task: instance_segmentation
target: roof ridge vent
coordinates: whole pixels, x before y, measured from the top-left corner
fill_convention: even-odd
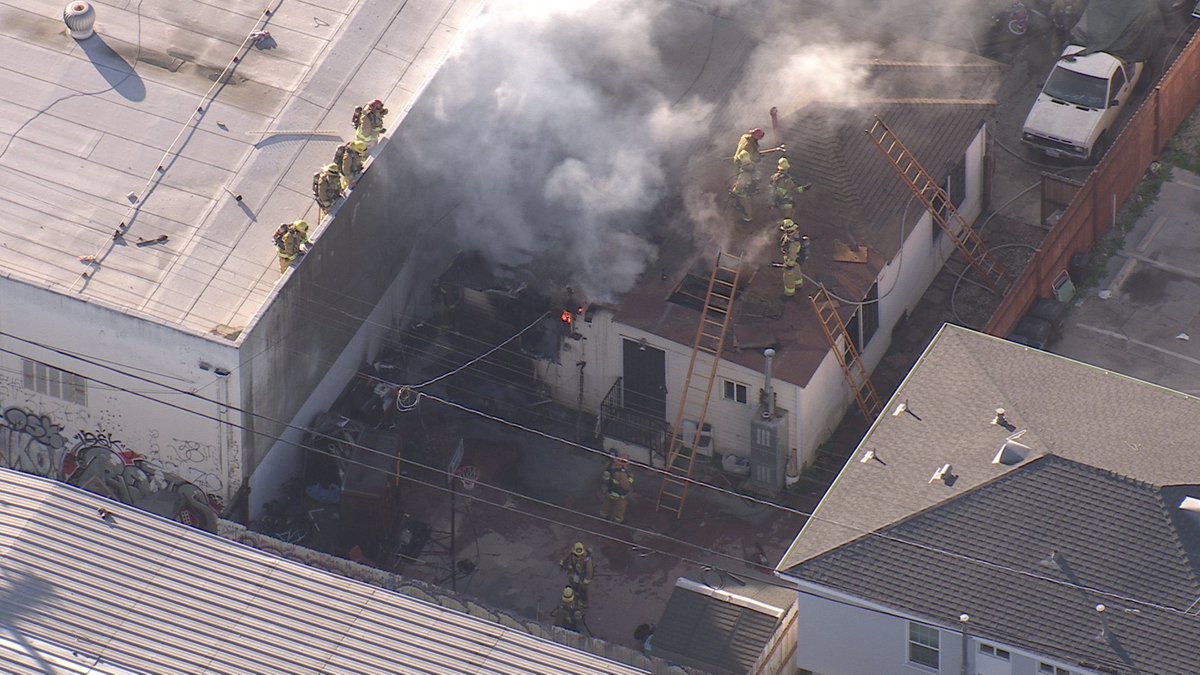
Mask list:
[[[992,460],[992,464],[999,464],[1009,466],[1021,463],[1033,453],[1033,449],[1029,446],[1016,440],[1025,434],[1025,430],[1022,430],[1008,436]]]
[[[953,474],[953,468],[951,464],[946,463],[936,470],[928,482],[931,484],[940,481],[948,486],[952,486],[958,477]]]

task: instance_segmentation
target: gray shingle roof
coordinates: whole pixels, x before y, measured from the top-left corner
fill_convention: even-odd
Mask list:
[[[654,634],[653,655],[670,661],[699,668],[712,673],[745,673],[750,671],[795,599],[793,591],[769,585],[739,586],[716,590],[685,578],[679,578]]]
[[[958,496],[1021,466],[991,463],[1010,432],[991,423],[996,408],[1003,407],[1029,450],[1025,463],[1048,452],[1157,486],[1200,485],[1200,465],[1195,450],[1200,431],[1200,401],[1195,397],[948,324],[937,335],[856,450],[778,567],[785,572],[806,560]],[[950,485],[928,482],[935,469],[949,462],[957,479]],[[911,414],[891,415],[900,402],[907,402]],[[858,460],[870,449],[878,459],[863,463]]]
[[[1160,488],[1066,459],[1045,455],[1002,477],[904,521],[811,560],[789,571],[792,575],[949,626],[956,625],[959,613],[970,614],[971,633],[1082,665],[1125,672],[1193,673],[1200,662],[1200,617],[1187,611],[1200,596],[1200,576],[1194,563],[1200,540],[1194,516],[1176,512],[1180,501]],[[1104,623],[1095,608],[1099,602],[1107,606]]]
[[[7,642],[0,644],[0,673],[48,673],[49,664],[66,658],[74,664],[60,672],[151,673],[574,673],[635,673],[639,670],[471,616],[279,558],[40,477],[0,469],[0,614]],[[106,520],[97,515],[101,506],[113,514]],[[18,642],[23,649],[4,648]]]

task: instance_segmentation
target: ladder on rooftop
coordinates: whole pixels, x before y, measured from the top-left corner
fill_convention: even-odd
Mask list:
[[[885,156],[894,170],[908,186],[930,214],[936,225],[944,231],[986,285],[1002,298],[1012,283],[1011,275],[991,252],[981,238],[959,213],[946,192],[926,171],[879,116],[875,116],[873,126],[866,131],[876,146]]]
[[[681,518],[690,483],[696,457],[704,432],[705,419],[726,337],[732,321],[734,303],[740,274],[740,257],[719,250],[712,271],[703,305],[678,411],[672,430],[663,477],[658,494],[657,509],[675,513],[677,518]],[[694,432],[684,428],[694,423]]]
[[[819,285],[817,293],[809,297],[824,332],[862,413],[868,424],[873,422],[882,409],[882,403],[871,381],[870,376],[848,331],[845,323],[838,313],[838,304],[830,295],[824,285]]]

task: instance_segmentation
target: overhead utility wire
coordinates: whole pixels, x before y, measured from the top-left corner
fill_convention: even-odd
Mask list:
[[[591,529],[581,525],[567,522],[474,495],[455,491],[455,493],[473,501],[600,538],[629,546],[632,550],[642,550],[662,555],[690,564],[736,578],[737,574],[684,555]],[[764,567],[755,561],[626,524],[619,524],[622,529],[649,537],[685,546],[695,550],[735,562],[746,564],[753,569]],[[590,520],[602,520],[596,516],[558,505],[489,484],[477,480],[477,483],[504,495],[522,499],[532,503],[584,517]],[[852,603],[815,594],[786,583],[780,582],[769,576],[754,576],[754,582],[791,591],[797,591],[850,606],[859,607]],[[205,414],[142,395],[143,398],[209,419],[227,424],[273,440],[280,440],[277,436],[255,430]],[[297,444],[299,447],[370,470],[386,472],[384,468],[352,460],[313,446]],[[424,486],[448,494],[452,489],[442,485],[404,476],[405,481]],[[406,459],[404,462],[453,478],[453,473]],[[346,444],[376,453],[381,452],[352,442]],[[317,436],[341,442],[346,440],[312,432]],[[104,383],[119,390],[136,393],[110,383]],[[1156,606],[1149,602],[1133,601],[1148,606]],[[908,619],[907,616],[883,612],[890,615]],[[13,354],[17,353],[0,347],[3,352]],[[1058,580],[1047,579],[1053,583]]]
[[[532,322],[515,334],[481,355],[454,369],[418,385],[412,385],[411,388],[416,389],[420,389],[443,379],[449,377],[486,358],[510,342],[516,339],[535,326],[551,313],[548,311],[538,317]]]
[[[1127,596],[1037,574],[990,561],[907,540],[874,530],[846,524],[797,509],[735,492],[718,486],[690,479],[689,482],[748,501],[758,503],[858,533],[917,548],[934,554],[950,556],[961,561],[984,565],[992,569],[1010,572],[1022,576],[1131,603],[1180,614],[1188,614],[1185,610]],[[124,376],[162,386],[168,389],[217,405],[290,428],[302,431],[327,439],[349,444],[353,447],[394,459],[391,455],[375,449],[284,422],[267,416],[251,412],[166,385],[76,356],[71,356],[84,362],[101,367]],[[600,451],[533,429],[431,395],[422,391],[417,393],[418,398],[425,397],[491,420],[554,440],[564,444],[611,457],[607,452]],[[102,383],[159,403],[268,438],[283,441],[279,437],[259,431],[149,396],[130,391],[111,383],[102,381]],[[555,505],[489,484],[482,483],[490,488],[504,493],[587,517],[598,518],[581,512]],[[0,331],[0,335],[55,352],[62,353],[55,348]],[[408,463],[450,477],[451,473],[446,470],[421,464],[412,460],[404,459]],[[0,348],[0,352],[8,353],[20,357],[24,356],[7,348]],[[298,443],[294,445],[324,454],[321,450]],[[663,473],[665,471],[639,463],[642,467],[654,472]],[[633,530],[670,539],[666,536],[626,526]],[[711,550],[697,545],[676,540],[701,550]],[[734,555],[711,551],[716,554],[737,559]],[[87,377],[75,372],[63,371],[81,377]],[[376,467],[368,467],[381,471],[387,470]],[[753,565],[753,561],[738,559]],[[559,523],[569,527],[568,523]]]
[[[560,526],[598,538],[629,546],[634,551],[645,551],[665,556],[699,567],[705,571],[714,570],[720,574],[739,579],[745,572],[735,573],[684,555],[595,530],[575,523],[570,523],[471,494],[460,492],[444,486],[404,475],[403,480],[445,493],[452,492],[469,500],[544,522]],[[619,524],[621,528],[635,533],[681,545],[734,562],[746,564],[753,569],[760,569],[764,566],[755,561],[626,524]],[[149,400],[212,420],[227,424],[276,441],[278,437],[196,411],[155,399],[114,384],[101,382],[112,389],[140,395]],[[852,607],[862,607],[850,602],[817,594],[777,580],[772,576],[755,574],[753,581],[760,584],[797,592]],[[536,504],[549,507],[593,520],[600,520],[599,517],[498,487],[481,481],[476,482],[504,495],[520,498]],[[299,447],[370,470],[385,472],[384,468],[363,462],[358,462],[312,446],[297,443]],[[452,477],[451,473],[405,459],[401,461]],[[907,620],[912,617],[877,609],[880,614]],[[318,436],[342,442],[347,441],[313,432]],[[700,577],[702,583],[714,588],[727,588],[727,586],[712,586]],[[20,356],[16,352],[1,348],[3,352]],[[374,451],[354,443],[346,443],[352,446]],[[79,373],[64,371],[82,377]]]
[[[138,396],[159,404],[248,432],[261,437],[282,442],[280,437],[174,403],[157,399],[147,394],[96,378],[87,378],[113,389]],[[630,544],[637,547],[680,558],[698,564],[704,564],[673,553],[592,531],[578,525],[527,512],[504,504],[457,492],[461,496],[549,522]],[[314,436],[344,444],[354,448],[373,453],[442,475],[451,479],[458,478],[452,472],[411,459],[395,457],[382,451],[352,441],[311,430],[305,430]],[[758,565],[753,561],[663,534],[624,524],[616,524],[622,529],[680,545],[738,562]],[[607,519],[523,494],[515,491],[477,480],[476,483],[509,497],[520,499],[556,510],[562,511],[588,519],[609,523]],[[289,444],[366,469],[394,475],[386,468],[359,461],[301,442]],[[402,479],[449,493],[449,488],[407,476]],[[17,352],[1,347],[0,352],[21,356]],[[80,377],[87,377],[79,373],[63,369],[67,373]]]

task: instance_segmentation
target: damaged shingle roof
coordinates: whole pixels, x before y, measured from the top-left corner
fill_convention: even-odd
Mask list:
[[[1083,464],[1048,455],[927,511],[790,569],[791,575],[948,626],[955,625],[960,612],[970,614],[973,634],[1091,668],[1126,672],[1193,673],[1200,660],[1200,620],[1192,606],[1200,596],[1200,578],[1196,564],[1200,538],[1197,515],[1179,512],[1180,494]],[[1106,607],[1103,622],[1095,607],[1102,602]]]
[[[903,239],[926,213],[865,132],[879,115],[930,173],[941,180],[958,164],[994,107],[1005,66],[954,50],[936,51],[937,62],[866,63],[874,99],[812,101],[801,94],[796,101],[780,100],[781,139],[770,133],[763,147],[785,140],[795,180],[812,185],[796,202],[794,219],[812,240],[805,272],[841,297],[865,298],[883,267],[895,256]],[[775,375],[786,382],[805,387],[828,352],[828,344],[810,305],[797,297],[787,302],[780,294],[774,269],[776,229],[764,197],[752,224],[735,226],[725,251],[760,250],[746,262],[745,278],[763,280],[746,287],[722,358],[760,372],[764,364],[759,350],[766,345],[776,348]],[[614,308],[616,321],[686,345],[694,339],[698,312],[666,301],[686,274],[693,273],[707,283],[716,246],[710,251],[699,251],[702,264],[690,257],[679,268],[664,260],[658,274],[648,274]],[[731,163],[709,159],[731,155],[736,136],[719,140],[687,174],[685,181],[727,204]],[[835,241],[871,249],[866,264],[834,262]],[[773,171],[776,155],[765,155],[761,168],[764,184]],[[774,94],[785,100],[791,90],[784,82]],[[840,310],[846,320],[856,307],[845,302]],[[758,244],[764,232],[770,241],[765,247]],[[729,203],[728,219],[737,222]]]

